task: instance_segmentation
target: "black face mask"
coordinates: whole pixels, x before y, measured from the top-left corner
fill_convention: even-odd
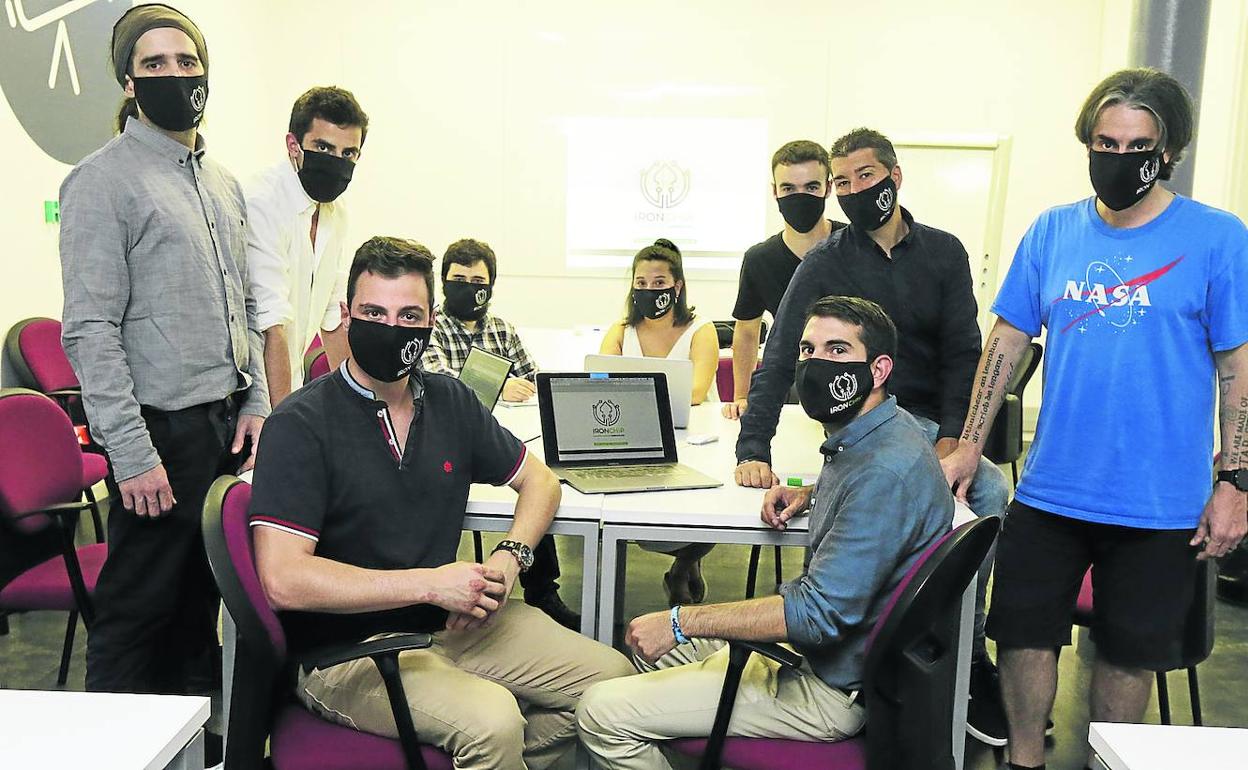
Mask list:
[[[189,77],[165,76],[133,78],[135,97],[142,112],[153,124],[168,131],[181,132],[197,127],[202,119],[208,96],[207,75]]]
[[[1162,153],[1160,149],[1123,153],[1089,151],[1089,172],[1092,185],[1098,198],[1111,210],[1121,211],[1140,201],[1155,185],[1161,171]]]
[[[323,203],[332,202],[346,190],[352,178],[355,166],[352,161],[326,153],[304,149],[302,166],[298,173],[299,180],[308,196],[314,200]]]
[[[478,284],[462,281],[444,281],[443,286],[444,295],[443,306],[444,311],[453,317],[461,320],[478,321],[485,317],[492,294],[492,285]]]
[[[884,225],[892,216],[897,204],[897,187],[890,175],[866,190],[836,197],[840,206],[852,225],[868,231],[873,231]]]
[[[653,320],[663,317],[675,306],[677,298],[677,291],[675,287],[664,289],[634,289],[632,301],[635,308],[645,317]]]
[[[821,196],[807,193],[795,193],[777,198],[779,210],[786,223],[794,230],[800,233],[808,233],[818,224],[824,213],[826,205],[826,198]]]
[[[859,414],[874,385],[872,372],[869,362],[837,362],[816,358],[798,361],[795,371],[795,383],[799,400],[806,413],[813,419],[833,428],[847,424]]]
[[[406,376],[419,360],[426,347],[432,332],[432,327],[406,327],[369,321],[352,317],[348,331],[348,341],[351,355],[357,365],[368,375],[379,382],[394,382]]]

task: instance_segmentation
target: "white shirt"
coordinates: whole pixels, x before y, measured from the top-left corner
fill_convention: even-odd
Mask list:
[[[284,159],[251,182],[245,189],[248,222],[247,255],[252,290],[256,296],[259,330],[264,331],[276,325],[285,325],[289,349],[292,391],[303,383],[303,355],[319,330],[333,331],[340,325],[339,301],[345,302],[348,264],[344,248],[347,226],[347,214],[341,202],[321,204],[315,246],[311,240],[311,223],[317,204],[306,194],[290,161]]]
[[[693,337],[700,328],[709,324],[713,326],[713,320],[699,320],[695,317],[676,341],[666,357],[670,360],[692,360],[691,349]],[[625,325],[621,352],[623,356],[635,357],[645,357],[635,327]],[[713,403],[719,403],[719,397],[715,378],[713,377],[706,395],[706,401]]]

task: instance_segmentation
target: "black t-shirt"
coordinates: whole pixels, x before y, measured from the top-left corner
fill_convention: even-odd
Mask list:
[[[775,318],[782,298],[794,273],[802,260],[783,242],[782,233],[777,233],[768,239],[749,248],[745,253],[740,270],[738,294],[732,314],[736,320],[751,320],[759,318],[765,310]],[[832,233],[844,227],[845,223],[829,220]]]
[[[447,375],[413,372],[412,389],[417,408],[401,460],[386,405],[353,380],[344,369],[305,385],[283,401],[267,420],[256,464],[250,512],[251,526],[272,526],[316,541],[315,555],[364,568],[387,570],[438,567],[455,560],[471,483],[506,484],[521,470],[526,453],[524,445],[494,419],[468,387]],[[355,641],[383,632],[437,631],[444,625],[447,612],[433,605],[420,604],[386,611],[350,614],[286,612],[281,616],[292,649],[299,651],[327,644]]]

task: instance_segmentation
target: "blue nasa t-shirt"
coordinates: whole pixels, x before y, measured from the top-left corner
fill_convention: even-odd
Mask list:
[[[1094,197],[1044,212],[1023,237],[992,311],[1032,337],[1048,329],[1043,366],[1043,400],[1036,433],[1015,498],[1038,509],[1081,520],[1149,529],[1194,529],[1211,490],[1216,366],[1213,353],[1230,350],[1248,341],[1248,231],[1235,215],[1177,196],[1156,219],[1139,228],[1113,229],[1098,216]]]

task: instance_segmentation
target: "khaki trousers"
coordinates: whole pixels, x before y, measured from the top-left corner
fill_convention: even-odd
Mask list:
[[[729,657],[725,641],[694,639],[690,644],[681,645],[640,675],[596,684],[582,697],[576,716],[581,740],[602,769],[610,770],[660,770],[672,768],[655,742],[684,737],[706,737],[711,731]],[[729,736],[825,741],[835,741],[851,737],[861,730],[866,720],[863,706],[843,692],[824,683],[804,664],[799,670],[785,669],[770,659],[753,654],[745,668],[728,729]]]
[[[470,631],[435,633],[431,649],[403,652],[399,659],[400,671],[417,735],[453,755],[455,767],[465,770],[547,768],[572,744],[575,735],[574,708],[590,684],[635,672],[627,659],[616,651],[558,625],[542,612],[513,599],[502,608],[490,626]],[[303,675],[297,692],[310,710],[329,720],[372,734],[397,737],[397,730],[381,677],[370,658]]]

